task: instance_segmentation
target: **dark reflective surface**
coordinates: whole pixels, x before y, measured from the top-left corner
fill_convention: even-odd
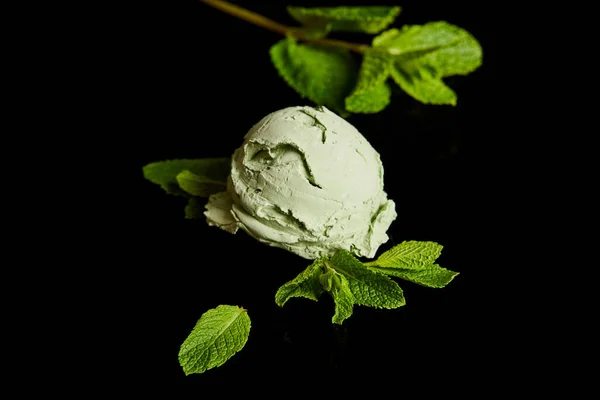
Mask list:
[[[138,251],[127,260],[127,276],[135,276],[126,326],[135,340],[135,326],[146,332],[142,341],[149,351],[141,351],[139,369],[182,384],[206,384],[253,377],[305,379],[337,372],[349,374],[374,372],[383,369],[392,375],[417,376],[417,371],[433,369],[443,375],[466,379],[485,375],[485,367],[493,352],[489,337],[493,330],[486,305],[486,246],[491,245],[497,194],[493,183],[499,173],[494,164],[497,153],[498,121],[495,97],[495,34],[490,12],[482,5],[453,4],[429,6],[426,2],[378,2],[382,4],[397,4],[405,8],[394,26],[445,19],[472,32],[484,48],[484,66],[469,76],[445,80],[458,94],[458,107],[423,106],[400,92],[394,94],[391,105],[379,115],[354,115],[349,119],[380,153],[385,169],[385,190],[396,203],[398,217],[389,230],[390,240],[380,252],[404,240],[433,240],[445,246],[438,263],[461,274],[445,289],[429,289],[401,282],[408,304],[398,310],[377,310],[358,306],[342,327],[332,326],[333,303],[325,294],[319,302],[293,298],[281,309],[274,302],[275,291],[307,266],[307,261],[283,250],[266,247],[241,232],[233,236],[203,222],[183,219],[184,200],[169,195],[140,176],[143,164],[164,159],[228,156],[239,146],[246,131],[267,113],[289,106],[308,104],[281,80],[270,63],[268,49],[280,36],[226,15],[199,2],[189,1],[152,7],[140,12],[127,54],[141,61],[127,71],[130,75],[131,110],[121,110],[135,116],[128,130],[140,145],[132,149],[132,178],[137,186],[132,204],[139,210],[132,218],[140,229],[131,240]],[[177,359],[178,349],[202,313],[220,304],[240,305],[248,309],[253,324],[247,347],[222,366],[201,375],[184,376]],[[244,6],[281,22],[293,24],[281,3],[244,2]],[[367,35],[343,35],[344,40],[367,41]],[[289,2],[298,5],[313,5],[317,2]],[[329,5],[354,4],[346,1]]]

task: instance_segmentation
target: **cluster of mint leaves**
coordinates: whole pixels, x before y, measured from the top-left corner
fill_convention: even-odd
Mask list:
[[[476,70],[482,63],[482,48],[476,39],[466,30],[445,21],[430,22],[423,25],[406,25],[386,30],[401,12],[401,7],[376,6],[307,8],[290,6],[286,9],[294,19],[302,24],[301,28],[292,29],[289,35],[271,47],[270,54],[272,62],[282,78],[300,95],[319,105],[323,105],[346,117],[352,113],[377,113],[387,108],[392,96],[390,82],[419,102],[436,105],[457,105],[457,94],[443,82],[443,78],[455,75],[466,75]],[[373,38],[370,45],[357,45],[356,51],[361,53],[362,60],[358,62],[348,48],[319,44],[318,39],[324,39],[332,32],[359,32],[378,35]],[[303,43],[301,38],[308,39]]]
[[[354,305],[359,305],[377,308],[393,309],[406,305],[402,289],[390,276],[395,277],[427,287],[438,288],[446,286],[459,273],[443,268],[435,263],[441,252],[442,246],[434,242],[422,241],[404,241],[382,254],[375,260],[364,263],[345,250],[339,249],[330,257],[319,258],[295,278],[282,286],[276,293],[276,303],[282,307],[291,297],[301,297],[317,300],[322,293],[327,292],[334,299],[335,313],[331,320],[335,324],[340,324],[352,315]]]
[[[441,267],[435,262],[442,252],[442,245],[428,241],[405,241],[387,250],[373,261],[363,262],[346,250],[339,249],[330,257],[318,258],[296,277],[280,287],[275,294],[275,303],[282,308],[290,298],[301,297],[317,301],[323,293],[329,293],[336,307],[331,323],[341,324],[352,315],[354,305],[391,309],[405,305],[404,293],[394,278],[433,288],[443,288],[459,273]],[[185,374],[201,373],[221,365],[243,348],[248,339],[251,325],[247,310],[237,306],[221,305],[204,313],[180,348],[179,361]],[[185,209],[185,217],[194,219],[202,218],[206,198],[225,189],[230,166],[230,158],[206,158],[202,159],[176,159],[150,163],[143,167],[143,176],[149,181],[162,187],[167,193],[188,198],[188,203]]]

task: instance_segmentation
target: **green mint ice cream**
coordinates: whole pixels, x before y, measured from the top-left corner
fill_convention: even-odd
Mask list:
[[[354,126],[324,107],[290,107],[269,114],[251,128],[244,138],[244,144],[233,153],[227,191],[211,195],[205,211],[208,223],[234,233],[240,228],[261,242],[290,251],[307,259],[333,254],[337,248],[346,249],[357,256],[374,257],[379,246],[389,240],[386,232],[396,215],[394,202],[388,199],[383,187],[383,167],[379,155]]]

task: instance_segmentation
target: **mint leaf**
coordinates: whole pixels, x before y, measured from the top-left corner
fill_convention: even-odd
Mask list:
[[[376,113],[385,109],[390,102],[391,96],[391,89],[387,83],[384,82],[367,90],[358,93],[354,93],[345,99],[346,110],[355,113]]]
[[[394,67],[390,73],[395,82],[408,94],[417,100],[427,104],[456,104],[456,94],[442,82],[442,78],[454,75],[465,75],[477,69],[482,63],[482,50],[480,45],[470,33],[463,29],[442,20],[421,25],[406,25],[401,30],[393,28],[380,34],[372,42],[373,47],[387,50],[390,54],[395,56]]]
[[[404,241],[379,256],[376,260],[365,263],[367,267],[374,271],[406,280],[426,287],[439,288],[446,286],[458,273],[441,267],[435,263],[436,259],[440,256],[443,247],[437,243],[429,241]]]
[[[393,280],[382,274],[373,271],[369,269],[349,252],[345,250],[340,249],[332,256],[330,260],[325,262],[325,265],[334,270],[348,280],[350,290],[354,297],[355,304],[387,309],[396,308],[405,305],[405,301],[402,290]]]
[[[410,65],[405,64],[391,71],[391,76],[396,83],[402,90],[415,99],[425,104],[442,105],[450,105],[455,106],[457,102],[457,95],[453,90],[444,84],[437,72],[428,66]]]
[[[177,175],[176,179],[181,189],[194,196],[203,197],[208,197],[212,194],[226,190],[226,184],[222,181],[217,181],[204,176],[199,176],[188,170],[184,170]]]
[[[452,279],[460,273],[443,268],[436,264],[434,264],[421,269],[415,270],[380,267],[370,267],[372,270],[403,279],[425,287],[436,288],[440,288],[444,287],[452,281]]]
[[[320,275],[319,280],[323,289],[328,292],[330,292],[333,286],[334,282],[333,283],[334,277],[337,273],[332,269],[324,265],[325,271]]]
[[[386,81],[394,64],[395,58],[386,51],[382,51],[378,49],[369,49],[363,53],[363,60],[360,68],[357,82],[353,92],[359,92],[370,89]]]
[[[373,266],[393,268],[401,268],[413,270],[419,270],[433,265],[436,259],[440,256],[443,246],[435,242],[427,241],[404,241],[380,255],[376,260],[364,263],[368,266]]]
[[[418,58],[422,61],[433,66],[446,76],[455,75],[465,75],[477,69],[482,64],[482,49],[477,40],[467,31],[459,27],[442,21],[428,23],[424,25],[404,25],[401,30],[394,28],[387,31],[374,38],[372,44],[376,48],[384,48],[391,54],[396,56],[398,61],[403,61]]]
[[[356,113],[376,113],[383,110],[390,103],[391,91],[386,82],[394,65],[395,58],[387,52],[381,51],[378,49],[370,49],[365,52],[358,75],[358,79],[355,87],[351,94],[345,100],[345,106],[348,111]]]
[[[184,171],[188,171],[202,178],[225,185],[228,176],[230,171],[230,158],[205,158],[203,159],[177,159],[150,163],[143,167],[143,176],[148,180],[162,187],[166,192],[171,194],[189,197],[191,195],[181,188],[177,178],[180,173]]]
[[[310,8],[289,6],[287,9],[289,14],[296,20],[305,26],[337,31],[362,32],[373,34],[378,33],[392,23],[401,11],[401,7],[377,6],[366,6],[348,7],[344,6],[332,7],[324,7]]]
[[[250,319],[245,309],[236,306],[224,305],[219,306],[204,313],[198,321],[189,336],[181,345],[178,358],[185,375],[196,373],[202,373],[209,369],[217,367],[223,364],[236,353],[242,349],[248,340],[251,324]]]
[[[344,99],[351,91],[356,81],[357,67],[349,51],[341,48],[319,46],[308,44],[299,44],[292,37],[281,40],[271,47],[270,54],[272,62],[281,77],[303,98],[307,98],[317,104],[325,106],[343,116],[347,113],[344,107]]]
[[[191,197],[188,199],[188,203],[185,208],[185,218],[190,219],[200,219],[205,218],[204,211],[205,210],[204,203],[201,203],[197,197]]]
[[[332,284],[330,292],[335,304],[335,313],[332,319],[332,323],[337,324],[342,324],[345,319],[349,318],[352,314],[355,300],[348,281],[344,276],[337,273],[332,274]]]
[[[320,277],[323,272],[322,268],[326,258],[321,258],[316,260],[295,278],[281,286],[276,293],[275,298],[276,304],[281,307],[292,297],[302,297],[317,301],[319,296],[323,293],[323,288],[321,284]]]

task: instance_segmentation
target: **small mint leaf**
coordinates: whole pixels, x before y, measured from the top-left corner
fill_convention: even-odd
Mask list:
[[[226,190],[226,186],[225,182],[213,180],[204,176],[200,176],[193,173],[188,170],[184,170],[175,177],[181,189],[193,196],[202,197],[208,197],[212,194]]]
[[[286,82],[292,88],[303,98],[307,98],[317,105],[322,105],[336,112],[342,116],[346,115],[344,100],[355,84],[358,70],[354,60],[348,50],[339,48],[297,43],[292,37],[281,40],[271,47],[270,54],[272,62],[279,74]]]
[[[240,351],[246,343],[249,336],[251,322],[246,310],[237,306],[225,305],[221,305],[204,313],[198,321],[190,334],[180,347],[179,356],[179,362],[185,374],[202,373],[223,364],[236,353]]]
[[[450,105],[455,106],[457,102],[457,95],[452,89],[445,85],[438,75],[437,70],[425,65],[416,65],[412,63],[404,63],[391,71],[391,75],[393,79],[400,88],[410,96],[424,104],[441,105]]]
[[[320,7],[310,8],[289,6],[287,10],[292,17],[305,26],[326,29],[333,31],[360,32],[371,34],[376,34],[394,22],[395,18],[399,15],[401,8],[396,6],[391,7],[387,6],[360,6],[350,7],[346,6],[328,7]]]
[[[320,277],[323,272],[322,266],[327,258],[321,258],[316,260],[295,278],[281,286],[276,293],[275,298],[276,304],[281,307],[292,297],[302,297],[317,301],[319,296],[323,293],[323,288],[320,281]]]
[[[344,320],[350,317],[353,312],[353,307],[355,300],[347,278],[340,274],[334,272],[332,279],[332,283],[331,290],[329,291],[334,301],[335,307],[335,313],[332,319],[332,323],[337,324],[342,324]]]
[[[182,189],[177,180],[177,176],[183,171],[188,171],[196,175],[210,180],[216,182],[221,182],[224,186],[230,171],[230,158],[205,158],[203,159],[177,159],[155,162],[145,165],[142,169],[143,175],[147,180],[160,186],[168,193],[188,197],[191,195]]]
[[[408,281],[412,282],[419,285],[432,288],[442,288],[449,284],[459,273],[443,268],[436,264],[434,264],[423,269],[415,270],[380,267],[369,267],[374,271],[382,273]]]
[[[340,249],[332,256],[330,260],[325,262],[325,265],[333,269],[338,273],[346,277],[349,283],[349,287],[354,297],[354,303],[360,305],[390,309],[399,307],[405,305],[405,301],[402,290],[398,284],[385,275],[375,272],[369,269],[349,252],[345,250]]]
[[[364,263],[365,265],[392,268],[400,268],[412,270],[417,270],[427,268],[434,264],[435,260],[440,256],[443,246],[435,242],[427,241],[404,241],[381,254],[376,260]]]
[[[321,274],[319,278],[319,280],[324,290],[325,291],[330,292],[332,289],[334,277],[336,274],[335,270],[332,269],[328,267],[325,267],[326,271]]]

